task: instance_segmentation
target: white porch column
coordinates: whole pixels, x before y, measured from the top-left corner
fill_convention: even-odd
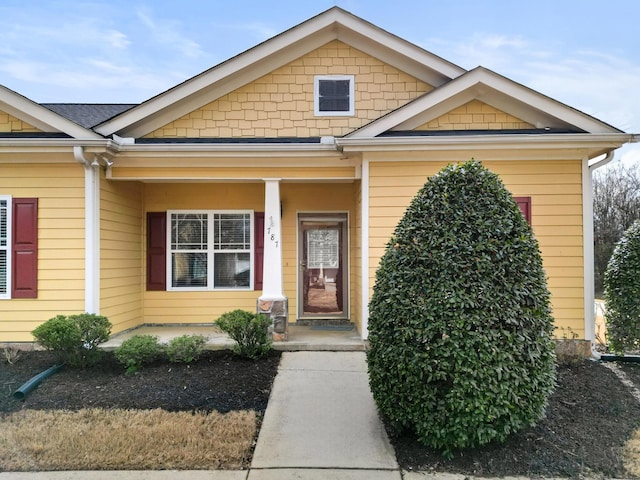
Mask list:
[[[258,301],[258,313],[267,314],[271,317],[274,339],[286,340],[286,331],[288,311],[287,299],[283,292],[283,271],[281,229],[281,207],[279,187],[281,179],[275,178],[265,178],[265,205],[264,238],[263,279],[263,292]]]

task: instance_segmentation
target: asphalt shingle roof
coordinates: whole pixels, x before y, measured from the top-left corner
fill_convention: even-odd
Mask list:
[[[91,128],[124,112],[138,105],[136,104],[87,104],[65,103],[43,103],[42,106],[64,117],[85,128]]]

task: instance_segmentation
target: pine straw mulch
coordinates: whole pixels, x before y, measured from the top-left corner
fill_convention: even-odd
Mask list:
[[[207,351],[198,362],[189,365],[160,362],[144,368],[134,374],[127,374],[108,352],[98,366],[86,370],[66,368],[46,380],[23,401],[14,400],[11,394],[31,377],[51,366],[55,361],[49,352],[24,352],[13,365],[0,360],[0,471],[159,469],[239,469],[248,467],[261,418],[264,413],[281,354],[274,351],[258,361],[243,360],[226,351],[218,352]]]

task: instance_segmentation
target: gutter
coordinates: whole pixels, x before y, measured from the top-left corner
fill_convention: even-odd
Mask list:
[[[614,157],[614,151],[612,150],[607,153],[604,158],[593,163],[588,165],[589,171],[592,172],[598,168],[602,167],[606,165],[612,161]]]

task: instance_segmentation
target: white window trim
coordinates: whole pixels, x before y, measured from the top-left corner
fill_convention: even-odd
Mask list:
[[[5,200],[7,203],[7,243],[6,247],[0,246],[0,250],[6,250],[6,293],[0,293],[0,300],[11,299],[12,285],[12,222],[12,197],[9,195],[0,195],[0,200]]]
[[[213,291],[217,292],[230,291],[250,291],[254,290],[254,286],[255,268],[254,264],[255,234],[254,230],[255,226],[254,215],[254,210],[168,210],[166,214],[167,216],[166,243],[166,287],[167,291]],[[214,218],[215,214],[250,214],[250,259],[251,273],[248,287],[228,288],[214,288],[214,264],[213,259],[214,253],[237,252],[237,250],[214,250],[213,246]],[[173,214],[206,214],[208,227],[208,242],[206,252],[208,257],[207,280],[208,287],[173,287],[172,283],[172,255],[171,240],[172,226],[171,219]]]
[[[355,75],[316,75],[314,78],[314,116],[355,116]],[[319,84],[320,80],[349,80],[349,111],[320,111],[319,106]]]

